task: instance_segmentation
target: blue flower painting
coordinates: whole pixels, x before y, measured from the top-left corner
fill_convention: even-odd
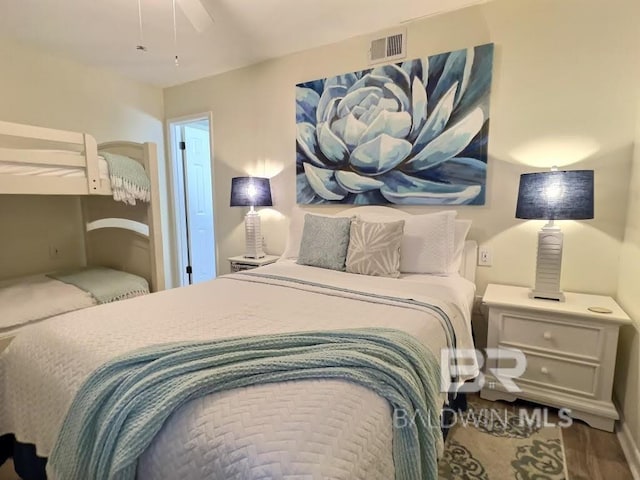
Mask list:
[[[419,59],[303,83],[296,86],[297,159],[297,203],[302,204],[340,203],[345,204],[483,205],[485,201],[490,89],[492,74],[493,43]]]

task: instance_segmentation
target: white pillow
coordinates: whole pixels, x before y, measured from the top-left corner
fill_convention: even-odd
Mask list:
[[[412,215],[405,218],[404,236],[402,241],[400,270],[404,273],[450,274],[456,271],[454,262],[455,258],[455,250],[454,246],[455,236],[455,219],[457,212],[453,211],[445,211],[432,214],[418,215]]]
[[[467,219],[455,219],[454,250],[453,261],[450,268],[449,274],[454,274],[459,272],[462,262],[466,238],[472,224],[472,221]]]
[[[455,220],[457,211],[446,211],[420,215],[414,215],[398,210],[398,215],[381,211],[377,213],[373,207],[371,212],[359,213],[360,219],[370,222],[389,222],[405,219],[405,237],[409,231],[414,238],[410,239],[403,238],[401,250],[401,273],[420,273],[446,275],[457,274],[461,265],[466,236],[471,226],[471,220]],[[291,213],[288,235],[285,250],[280,259],[298,258],[304,223],[304,216],[307,212],[295,205]],[[351,208],[332,215],[313,213],[322,216],[352,216]],[[441,239],[431,229],[444,221],[446,228],[441,229]],[[454,218],[453,235],[450,222]],[[427,248],[429,242],[433,242],[432,249]],[[446,243],[451,242],[451,250]],[[418,241],[417,237],[422,237],[422,241]]]
[[[455,218],[458,212],[451,210],[419,215],[414,215],[401,211],[388,211],[391,209],[384,207],[378,211],[375,207],[369,207],[370,210],[357,212],[362,220],[370,222],[389,222],[405,219],[404,235],[401,250],[401,272],[445,275],[457,273],[462,260],[462,252],[464,248],[465,228],[468,232],[468,226],[462,229],[460,235],[461,239],[458,245],[456,231],[457,222]],[[354,214],[349,209],[336,214],[336,216],[344,216]]]

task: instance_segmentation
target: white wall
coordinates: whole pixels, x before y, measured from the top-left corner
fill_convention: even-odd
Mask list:
[[[0,195],[0,280],[33,273],[50,271],[67,267],[81,265],[84,260],[84,237],[82,229],[80,204],[76,198],[63,196],[49,197]],[[50,258],[49,247],[59,249],[59,258]]]
[[[565,235],[565,256],[563,282],[564,289],[615,294],[618,280],[617,268],[626,215],[625,206],[634,131],[635,106],[627,100],[634,84],[627,67],[638,51],[628,48],[635,29],[632,0],[617,0],[605,3],[598,0],[499,0],[408,25],[408,58],[413,58],[490,42],[496,43],[491,109],[487,201],[484,207],[460,207],[458,216],[474,219],[471,236],[493,248],[494,267],[478,269],[479,294],[490,281],[528,285],[534,281],[536,233],[543,222],[526,222],[514,219],[519,174],[540,166],[556,165],[596,170],[596,220],[584,222],[561,222]],[[366,68],[367,38],[357,38],[164,90],[166,117],[175,117],[208,110],[213,111],[216,225],[221,271],[228,271],[226,257],[243,253],[243,208],[228,208],[230,177],[249,173],[273,176],[274,210],[262,210],[263,228],[269,253],[280,253],[284,247],[288,214],[295,203],[295,83]],[[336,211],[337,207],[316,207],[310,210]],[[410,211],[429,211],[424,206]]]
[[[637,324],[622,331],[615,391],[636,442],[640,444],[639,404],[639,351],[640,293],[638,286],[640,262],[640,141],[640,108],[639,77],[634,66],[640,57],[636,24],[640,14],[640,2],[633,0],[495,0],[486,4],[424,20],[408,25],[408,59],[490,42],[496,43],[491,106],[487,200],[485,207],[459,207],[459,216],[474,219],[471,237],[493,248],[494,266],[478,270],[478,294],[490,282],[532,285],[534,276],[537,233],[543,222],[524,222],[514,218],[519,174],[551,166],[596,169],[596,219],[586,222],[559,222],[565,233],[563,289],[616,295],[620,283],[619,299]],[[231,176],[248,174],[273,176],[274,209],[262,209],[263,227],[269,253],[279,253],[284,249],[288,215],[295,203],[295,83],[366,68],[367,38],[357,38],[168,89],[164,92],[166,117],[175,117],[208,110],[213,111],[216,226],[221,271],[228,271],[226,257],[243,252],[243,209],[228,207]],[[407,209],[416,212],[430,209],[417,207]],[[316,207],[308,210],[338,210]]]
[[[633,324],[622,329],[620,338],[616,377],[616,397],[622,408],[626,424],[635,442],[636,448],[640,447],[640,287],[640,101],[638,101],[638,113],[634,160],[630,182],[631,187],[629,197],[626,230],[620,258],[620,266],[618,300],[633,320]],[[636,79],[640,90],[640,58],[636,64]]]
[[[0,39],[0,63],[3,67],[0,77],[0,116],[1,120],[90,133],[100,142],[116,140],[149,141],[158,143],[160,170],[164,174],[163,101],[161,89],[134,82],[100,69],[85,66],[6,39]],[[78,265],[82,260],[82,227],[78,200],[74,198],[31,197],[27,199],[16,196],[0,195],[0,278],[65,266]],[[60,244],[62,256],[56,260],[50,260],[48,250],[48,241],[54,241]],[[167,201],[166,192],[163,192],[164,229],[168,231]]]

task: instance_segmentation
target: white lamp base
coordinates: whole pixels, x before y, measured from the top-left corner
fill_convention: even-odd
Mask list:
[[[535,287],[529,294],[530,298],[534,298],[561,301],[565,300],[564,295],[560,289],[561,269],[563,242],[563,234],[559,228],[554,226],[552,221],[541,229],[538,235],[538,246]]]
[[[261,224],[259,215],[255,210],[251,209],[245,216],[245,229],[246,249],[245,258],[262,258],[266,255],[263,250],[263,244],[261,232]]]

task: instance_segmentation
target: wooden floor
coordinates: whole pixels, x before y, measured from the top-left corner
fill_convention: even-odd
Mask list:
[[[580,421],[575,421],[573,425],[562,430],[563,440],[569,476],[569,480],[633,480],[633,478],[622,450],[615,433],[606,432],[592,428]]]
[[[0,480],[20,480],[18,476],[15,473],[13,469],[13,464],[11,460],[4,463],[0,468]]]
[[[565,452],[568,476],[568,480],[634,480],[616,434],[592,428],[580,420],[573,420],[573,425],[561,429]],[[512,403],[500,401],[494,402],[480,398],[478,394],[469,394],[468,400],[488,408],[514,407],[535,408],[542,406],[534,403],[518,400]],[[558,422],[557,412],[553,409],[549,409],[549,422]]]

